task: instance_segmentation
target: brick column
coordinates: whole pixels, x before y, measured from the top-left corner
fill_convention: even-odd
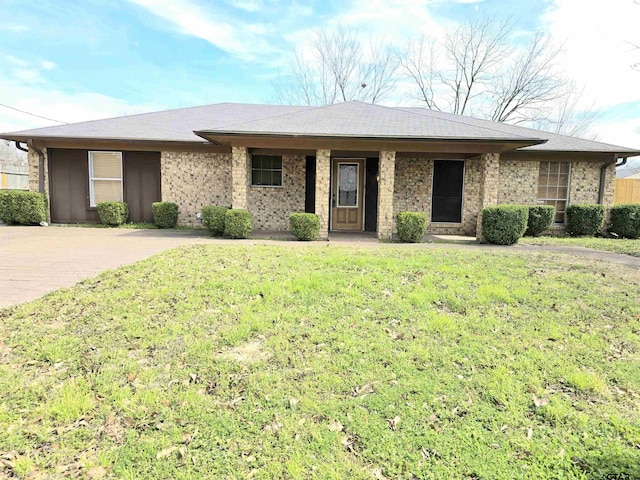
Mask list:
[[[232,189],[231,194],[232,208],[237,209],[248,209],[248,204],[249,164],[250,159],[247,147],[240,147],[232,146],[232,167],[231,171]]]
[[[34,149],[29,149],[27,156],[28,172],[28,187],[29,191],[38,192],[39,190],[39,156]],[[44,155],[44,193],[47,199],[47,221],[50,221],[50,206],[51,204],[49,188],[48,167],[48,152],[46,148],[41,148]]]
[[[379,159],[378,207],[378,212],[377,227],[379,239],[392,239],[394,222],[393,213],[394,210],[393,203],[396,152],[390,151],[381,151]]]
[[[320,221],[320,226],[319,239],[327,240],[329,232],[329,207],[330,185],[330,157],[331,151],[327,149],[321,149],[316,151],[315,207],[315,212],[318,216]]]
[[[499,179],[499,171],[500,157],[498,153],[485,153],[480,156],[480,171],[479,206],[476,230],[477,239],[483,242],[481,224],[482,226],[482,211],[485,207],[498,205]]]

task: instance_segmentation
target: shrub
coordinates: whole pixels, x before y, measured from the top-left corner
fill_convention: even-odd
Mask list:
[[[516,243],[522,237],[526,230],[529,210],[528,206],[512,205],[500,205],[485,208],[482,212],[482,234],[489,243],[503,245],[511,245]]]
[[[225,214],[225,220],[224,234],[232,238],[248,238],[252,230],[252,218],[250,212],[246,210],[236,209],[228,209]]]
[[[566,213],[567,217],[567,231],[572,236],[593,236],[602,229],[604,220],[605,210],[603,205],[597,204],[575,204],[567,207]]]
[[[101,202],[97,204],[97,209],[101,222],[106,225],[116,226],[125,223],[128,217],[129,213],[128,207],[126,203],[113,201],[115,202]]]
[[[202,208],[202,216],[203,224],[213,236],[220,236],[224,234],[225,230],[225,215],[229,208],[230,207],[216,206],[206,206]]]
[[[152,202],[152,207],[154,222],[159,228],[174,228],[177,226],[178,214],[178,205],[170,202]]]
[[[45,194],[23,190],[4,190],[0,192],[0,220],[8,224],[16,223],[26,225],[37,225],[47,220],[47,200]]]
[[[428,217],[426,213],[420,212],[398,212],[396,219],[396,223],[398,235],[399,238],[402,242],[413,243],[421,242],[425,234],[428,223]]]
[[[527,227],[525,235],[530,236],[538,236],[550,227],[555,217],[555,207],[547,205],[536,205],[527,207],[529,208]]]
[[[640,237],[640,204],[621,204],[612,207],[610,216],[611,224],[609,231],[614,233],[621,237],[636,239]]]
[[[290,216],[290,226],[291,232],[298,240],[305,241],[310,241],[315,240],[319,237],[320,223],[318,215],[310,213],[292,213]]]

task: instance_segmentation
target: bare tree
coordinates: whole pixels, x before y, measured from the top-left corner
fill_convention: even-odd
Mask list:
[[[274,95],[276,100],[282,103],[317,105],[323,105],[352,100],[359,100],[374,103],[379,102],[394,89],[398,60],[391,47],[381,41],[377,43],[370,39],[368,44],[364,45],[355,31],[339,27],[334,30],[321,30],[314,33],[310,46],[310,51],[305,54],[301,51],[296,52],[289,72],[274,85]]]
[[[558,72],[556,60],[561,51],[561,46],[555,45],[542,34],[537,34],[525,45],[515,46],[512,38],[514,25],[511,20],[490,17],[471,21],[446,34],[442,41],[430,40],[423,38],[410,42],[407,48],[400,54],[400,70],[414,87],[418,99],[431,109],[443,110],[458,114],[478,115],[497,122],[522,123],[531,123],[545,120],[550,111],[557,113],[567,104],[567,80]],[[555,118],[550,124],[566,123]],[[581,123],[588,123],[589,117],[585,117]]]
[[[491,120],[498,122],[520,123],[535,120],[539,116],[541,108],[560,100],[565,95],[563,91],[564,79],[556,72],[555,61],[562,47],[552,45],[542,34],[537,33],[529,44],[502,73],[495,76],[490,93],[491,101]]]
[[[26,153],[19,150],[8,141],[0,140],[0,166],[18,166],[23,167],[27,165],[27,157]]]
[[[602,116],[602,112],[598,110],[593,103],[588,108],[580,107],[580,101],[584,95],[584,88],[580,89],[574,82],[568,82],[563,87],[558,101],[551,103],[543,114],[534,123],[535,128],[560,134],[585,138],[592,140],[598,140],[598,135],[591,130],[592,124]]]
[[[414,42],[410,42],[405,51],[399,53],[398,60],[400,69],[410,81],[416,85],[418,93],[417,98],[419,101],[424,102],[429,109],[440,110],[436,102],[435,86],[438,82],[436,66],[438,59],[438,54],[435,41],[422,36],[420,39]]]
[[[513,23],[510,19],[504,20],[493,18],[475,19],[447,34],[444,41],[444,49],[445,63],[450,67],[437,72],[440,82],[445,86],[449,93],[449,109],[452,113],[461,114],[469,113],[471,101],[475,98],[486,93],[486,89],[493,79],[493,71],[508,52],[507,39],[513,27]]]

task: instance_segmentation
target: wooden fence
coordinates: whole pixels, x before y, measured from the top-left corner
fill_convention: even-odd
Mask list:
[[[623,179],[615,179],[614,204],[629,203],[640,203],[640,179]]]

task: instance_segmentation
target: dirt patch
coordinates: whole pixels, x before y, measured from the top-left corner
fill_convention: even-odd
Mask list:
[[[220,358],[231,360],[241,363],[250,363],[268,360],[271,356],[271,354],[263,350],[261,342],[257,341],[253,341],[242,344],[218,354],[219,359]]]

